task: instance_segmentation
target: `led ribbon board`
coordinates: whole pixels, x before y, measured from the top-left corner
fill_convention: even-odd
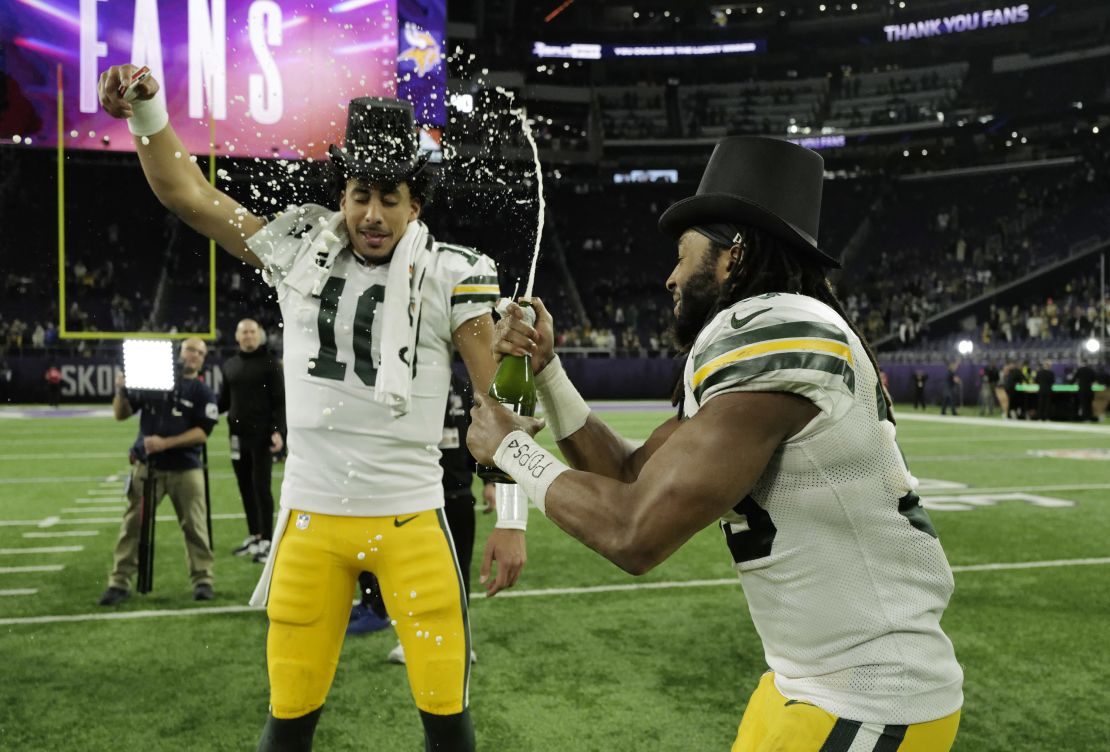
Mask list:
[[[940,36],[1002,26],[1024,23],[1030,21],[1030,11],[1028,3],[996,9],[990,9],[900,24],[887,25],[883,27],[887,41],[902,41]]]
[[[0,107],[0,138],[53,147],[61,130],[66,147],[131,151],[132,143],[125,121],[113,119],[101,110],[97,93],[98,75],[112,64],[131,63],[152,68],[176,131],[191,154],[209,154],[209,120],[213,121],[217,155],[324,158],[328,144],[341,142],[348,100],[361,96],[404,96],[412,100],[419,122],[442,126],[445,117],[444,0],[196,0],[112,2],[93,0],[6,0],[0,7],[0,64],[10,80],[8,97]],[[55,68],[61,64],[65,106],[60,129],[56,109]]]

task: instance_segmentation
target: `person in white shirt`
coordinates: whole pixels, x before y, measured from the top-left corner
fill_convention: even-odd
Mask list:
[[[309,204],[292,208],[269,220],[254,215],[205,180],[170,125],[152,76],[140,80],[135,66],[110,67],[100,78],[101,105],[113,116],[128,119],[142,167],[157,198],[186,223],[262,273],[277,295],[284,322],[284,358],[289,452],[271,555],[251,603],[267,605],[270,711],[258,749],[262,752],[311,750],[315,728],[335,672],[358,574],[368,570],[377,576],[406,655],[409,680],[430,750],[470,752],[475,734],[468,710],[470,637],[462,579],[444,515],[438,448],[454,349],[459,352],[477,389],[486,391],[494,373],[492,308],[499,295],[494,261],[472,249],[436,242],[419,218],[431,195],[432,177],[426,154],[419,154],[410,103],[363,97],[349,103],[345,147],[329,149],[340,210]],[[516,524],[493,530],[486,551],[498,564],[496,578],[486,584],[490,596],[514,583],[526,558],[522,531]]]

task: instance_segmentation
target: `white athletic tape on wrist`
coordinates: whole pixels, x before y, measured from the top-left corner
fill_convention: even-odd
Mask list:
[[[559,359],[556,355],[536,377],[537,394],[543,410],[547,425],[556,441],[561,441],[581,429],[587,421],[591,411],[563,369]]]
[[[132,134],[140,137],[153,135],[164,129],[169,123],[168,111],[159,99],[156,97],[149,100],[136,100],[132,102],[133,114],[127,120],[128,127]]]
[[[494,458],[497,465],[514,479],[522,491],[531,499],[541,513],[546,514],[546,495],[549,488],[558,476],[570,469],[537,443],[527,432],[517,430],[507,435],[500,444]]]
[[[497,520],[494,528],[505,529],[526,530],[528,515],[528,497],[519,485],[496,483],[495,488]]]

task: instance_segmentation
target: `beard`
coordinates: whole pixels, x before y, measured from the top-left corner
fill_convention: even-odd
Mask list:
[[[716,258],[710,260],[707,255],[707,262],[679,290],[679,303],[672,329],[673,338],[680,351],[686,352],[692,347],[710,312],[715,306],[721,290],[721,283],[716,280],[714,270]]]

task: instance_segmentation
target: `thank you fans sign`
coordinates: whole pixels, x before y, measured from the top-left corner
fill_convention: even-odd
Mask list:
[[[900,41],[933,37],[1001,26],[1025,23],[1030,20],[1030,11],[1028,3],[996,9],[990,9],[899,24],[892,24],[884,26],[887,41]]]

